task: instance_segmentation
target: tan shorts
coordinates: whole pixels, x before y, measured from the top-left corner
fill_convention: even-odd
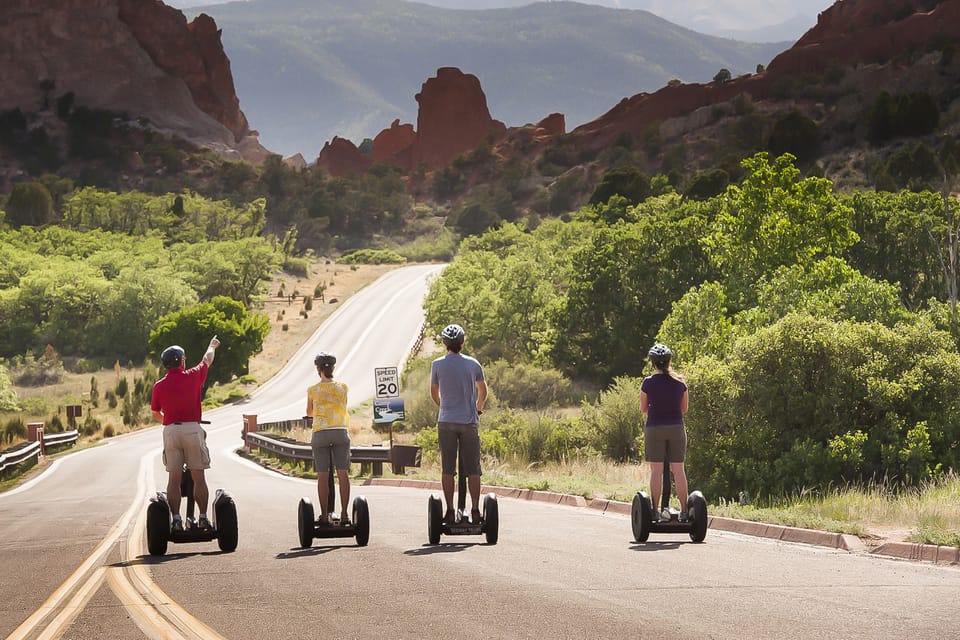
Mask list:
[[[313,453],[315,472],[330,472],[330,455],[332,450],[334,469],[349,470],[351,458],[349,433],[346,428],[333,427],[312,432],[311,445]]]
[[[167,471],[182,469],[185,462],[189,470],[210,469],[210,455],[206,443],[206,433],[201,424],[197,422],[170,423],[163,427],[163,462]]]
[[[649,462],[664,462],[665,456],[669,456],[668,462],[673,463],[684,462],[687,443],[687,436],[683,425],[672,425],[670,426],[649,426],[645,428],[644,437],[645,459]]]

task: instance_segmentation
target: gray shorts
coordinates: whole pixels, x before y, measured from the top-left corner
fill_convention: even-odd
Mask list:
[[[649,462],[664,462],[665,455],[669,455],[668,462],[675,463],[684,462],[687,443],[687,436],[683,425],[666,425],[662,426],[646,426],[644,433],[645,460]]]
[[[451,475],[456,473],[458,448],[466,476],[477,476],[482,474],[480,459],[480,442],[478,428],[478,424],[464,424],[445,422],[438,422],[438,437],[441,455],[442,474]]]
[[[171,423],[163,427],[163,449],[162,458],[167,472],[182,469],[185,462],[188,469],[197,470],[210,468],[210,455],[206,443],[206,433],[200,422],[185,422],[183,423]]]
[[[346,428],[329,428],[313,432],[311,442],[313,453],[315,472],[330,472],[330,452],[332,448],[334,468],[339,469],[350,469],[350,439]]]

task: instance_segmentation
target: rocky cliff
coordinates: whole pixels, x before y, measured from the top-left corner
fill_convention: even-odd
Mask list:
[[[0,10],[0,110],[17,108],[30,113],[49,106],[51,99],[73,92],[75,106],[110,110],[149,120],[154,127],[232,157],[259,160],[267,155],[250,129],[237,100],[229,63],[220,40],[220,33],[212,19],[203,14],[189,24],[182,13],[155,0],[3,0]]]

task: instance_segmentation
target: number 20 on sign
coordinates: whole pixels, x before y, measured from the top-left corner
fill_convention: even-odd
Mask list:
[[[394,367],[375,368],[376,390],[376,398],[388,398],[397,397],[399,392],[398,368]]]

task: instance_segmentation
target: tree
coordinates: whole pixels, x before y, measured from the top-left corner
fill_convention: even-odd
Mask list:
[[[185,349],[189,361],[192,355],[197,362],[205,351],[210,340],[216,334],[222,344],[217,353],[216,361],[209,374],[209,380],[223,382],[248,373],[249,358],[262,350],[263,341],[269,330],[269,319],[261,313],[249,313],[241,303],[223,296],[219,296],[210,300],[164,316],[150,335],[149,341],[152,352],[158,356],[167,345],[178,344]]]
[[[607,170],[590,198],[590,204],[604,204],[614,195],[623,196],[631,204],[637,204],[650,196],[650,177],[634,165],[627,167],[618,167]]]
[[[719,72],[713,77],[713,82],[721,84],[729,82],[732,78],[732,74],[729,70],[725,68],[721,68]]]
[[[5,206],[7,223],[14,227],[27,226],[41,226],[50,222],[53,218],[53,200],[50,193],[43,183],[35,181],[17,183],[13,188]]]
[[[814,159],[818,153],[820,144],[818,127],[814,121],[797,111],[792,111],[778,119],[775,123],[768,142],[768,148],[775,155],[781,155],[785,153],[792,153],[800,162],[806,162]]]
[[[832,182],[822,178],[801,178],[791,154],[783,154],[771,163],[766,153],[760,153],[741,162],[748,174],[739,186],[730,186],[720,201],[720,206],[710,231],[703,240],[703,245],[714,267],[723,274],[733,308],[745,308],[753,305],[753,284],[783,265],[808,264],[827,256],[839,255],[858,238],[850,228],[851,208],[833,193]]]

